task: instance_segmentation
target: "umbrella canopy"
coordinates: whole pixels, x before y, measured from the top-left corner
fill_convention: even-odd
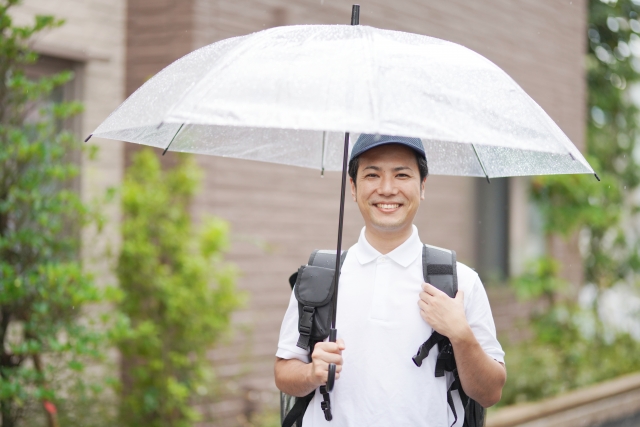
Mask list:
[[[330,170],[342,170],[342,144],[345,132],[396,135],[423,138],[431,174],[491,177],[567,173],[593,173],[592,169],[578,150],[553,121],[504,71],[482,56],[460,45],[430,37],[357,25],[306,25],[280,27],[221,41],[194,51],[165,68],[136,91],[95,130],[94,136],[138,143],[175,151],[209,154]]]

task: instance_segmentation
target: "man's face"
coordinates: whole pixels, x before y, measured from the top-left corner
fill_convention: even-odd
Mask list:
[[[371,227],[383,232],[391,232],[405,229],[411,226],[421,201],[424,197],[424,182],[421,182],[416,156],[410,148],[396,144],[388,144],[368,150],[359,157],[359,165],[355,183],[351,179],[351,189],[353,198],[357,203],[367,228]]]

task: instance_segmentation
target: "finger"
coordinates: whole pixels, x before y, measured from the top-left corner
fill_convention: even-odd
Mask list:
[[[339,340],[338,338],[336,343],[337,343],[339,350],[343,351],[346,347],[346,346],[343,339],[340,338]]]
[[[464,303],[464,292],[460,290],[458,290],[456,294],[455,300],[459,301],[463,303]]]
[[[428,309],[428,304],[424,301],[421,298],[418,302],[418,304],[421,310],[426,312]]]
[[[430,284],[425,282],[422,286],[423,290],[428,294],[432,296],[435,296],[439,294],[443,293],[443,292]]]
[[[328,371],[327,369],[323,369],[320,367],[316,367],[315,370],[314,375],[319,383],[326,383],[328,378]]]
[[[429,303],[429,300],[434,298],[434,296],[429,294],[426,292],[422,292],[419,294],[420,300],[421,300],[427,303]]]
[[[320,352],[320,353],[316,355],[316,360],[319,360],[327,364],[332,363],[336,364],[337,365],[341,365],[343,360],[342,358],[343,357],[338,354],[324,352]]]
[[[331,353],[341,354],[341,350],[338,343],[330,342],[323,342],[316,344],[316,348],[319,348],[326,352]]]

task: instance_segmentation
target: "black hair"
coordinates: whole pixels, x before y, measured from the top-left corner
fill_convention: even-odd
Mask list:
[[[416,151],[412,149],[411,151],[415,154],[418,166],[419,173],[420,177],[420,182],[421,184],[428,175],[428,164],[426,159]],[[350,177],[353,181],[355,186],[356,181],[357,173],[359,166],[359,159],[360,155],[359,155],[352,159],[351,159],[348,165],[348,173]]]

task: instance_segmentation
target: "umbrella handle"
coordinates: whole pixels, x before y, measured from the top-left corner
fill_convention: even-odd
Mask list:
[[[326,385],[327,391],[331,392],[333,389],[335,381],[336,367],[335,363],[330,363],[328,369],[328,379]]]
[[[333,390],[335,383],[336,368],[336,364],[330,362],[328,369],[328,377],[326,385],[327,391],[330,392]],[[337,329],[331,327],[329,335],[329,342],[336,342],[337,338]]]

